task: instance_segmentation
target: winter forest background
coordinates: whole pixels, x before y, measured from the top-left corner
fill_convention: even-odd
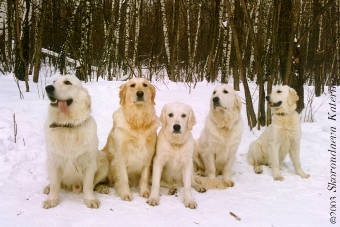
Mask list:
[[[340,85],[340,12],[338,0],[160,0],[77,0],[0,0],[0,75],[12,72],[19,81],[25,81],[26,92],[29,92],[29,77],[35,82],[46,75],[39,75],[40,68],[44,66],[51,67],[63,74],[72,73],[85,82],[101,78],[109,80],[124,80],[137,76],[143,76],[149,79],[162,78],[193,84],[205,80],[209,82],[219,81],[224,83],[231,80],[236,91],[243,85],[249,128],[265,126],[270,123],[270,109],[265,106],[265,95],[270,93],[273,85],[283,83],[295,88],[300,98],[298,105],[299,113],[304,107],[304,85],[314,85],[313,95],[320,96],[327,85]],[[257,83],[258,108],[254,108],[251,93],[247,83]]]

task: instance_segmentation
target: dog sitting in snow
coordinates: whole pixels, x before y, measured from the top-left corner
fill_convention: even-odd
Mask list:
[[[99,208],[99,202],[94,195],[93,188],[95,184],[102,181],[107,177],[108,167],[108,161],[105,154],[98,151],[98,146],[97,127],[95,121],[90,114],[91,110],[91,102],[90,97],[86,89],[81,86],[81,82],[75,76],[63,76],[54,81],[52,85],[49,85],[45,87],[50,103],[48,110],[48,117],[45,125],[47,160],[46,162],[47,166],[48,176],[50,183],[44,190],[48,197],[43,203],[43,208],[50,208],[55,207],[58,203],[59,192],[61,187],[68,188],[72,188],[76,191],[83,189],[84,197],[84,201],[87,207],[92,208]]]
[[[247,156],[249,164],[253,165],[255,173],[262,173],[263,170],[262,165],[267,165],[271,166],[274,179],[282,181],[284,179],[280,171],[280,165],[281,164],[288,152],[293,163],[296,173],[303,178],[307,178],[310,176],[304,172],[301,167],[299,154],[300,152],[301,127],[300,122],[300,117],[296,110],[296,103],[299,98],[297,95],[295,90],[285,85],[286,86],[279,86],[275,87],[270,95],[266,97],[268,103],[271,107],[272,115],[272,124],[268,126],[258,139],[250,144],[249,151]]]
[[[153,161],[153,167],[152,188],[150,197],[147,203],[150,205],[154,206],[159,204],[159,193],[161,179],[163,184],[169,187],[169,194],[173,194],[177,191],[177,187],[184,184],[184,202],[185,206],[193,209],[198,206],[192,197],[191,190],[192,185],[198,192],[205,192],[205,189],[192,181],[193,154],[195,141],[192,136],[191,131],[195,123],[195,117],[191,107],[182,103],[172,103],[164,106],[162,110],[160,118],[162,126],[157,138],[156,154]]]

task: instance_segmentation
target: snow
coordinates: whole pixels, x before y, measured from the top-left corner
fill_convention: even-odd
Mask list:
[[[56,208],[45,210],[41,206],[46,197],[41,191],[48,182],[45,167],[45,146],[43,130],[43,124],[46,117],[48,100],[43,97],[45,84],[53,80],[49,77],[37,84],[30,83],[32,92],[24,93],[24,100],[20,99],[15,81],[11,75],[0,76],[0,226],[105,226],[109,225],[122,226],[268,226],[329,226],[329,193],[326,188],[329,177],[329,129],[330,123],[327,119],[327,113],[329,109],[327,93],[314,100],[316,106],[321,106],[315,114],[316,123],[302,123],[301,160],[303,169],[312,176],[308,179],[302,179],[295,174],[291,161],[287,158],[282,168],[282,173],[285,178],[284,182],[274,182],[269,167],[264,167],[264,174],[256,175],[246,161],[245,155],[249,145],[260,133],[256,130],[250,131],[246,123],[245,104],[242,108],[242,115],[245,123],[243,137],[233,169],[234,187],[223,190],[211,190],[202,194],[192,191],[199,207],[195,210],[185,208],[182,202],[182,188],[177,196],[168,196],[165,189],[161,189],[160,205],[156,207],[148,206],[145,198],[141,198],[135,189],[133,193],[134,198],[132,202],[123,201],[111,190],[109,195],[96,194],[102,205],[96,210],[86,208],[82,201],[82,195],[61,191],[60,203]],[[203,127],[205,117],[209,109],[208,104],[211,92],[216,84],[201,82],[194,87],[180,83],[153,81],[157,89],[156,108],[158,116],[163,105],[173,101],[180,101],[191,105],[195,111],[197,123],[193,130],[193,134],[196,139]],[[100,148],[104,146],[108,134],[112,126],[112,114],[119,106],[118,92],[121,81],[102,81],[84,84],[92,98],[92,113],[97,122]],[[13,126],[13,113],[15,113],[18,130],[17,143],[14,143]],[[241,220],[236,220],[229,212],[236,214]],[[250,84],[252,94],[256,88],[254,84]],[[243,90],[238,93],[243,97]],[[21,84],[23,91],[25,86]]]

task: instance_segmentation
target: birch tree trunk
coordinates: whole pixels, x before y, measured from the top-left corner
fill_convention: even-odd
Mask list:
[[[198,10],[197,23],[195,35],[194,42],[193,58],[193,62],[194,64],[196,57],[197,59],[197,53],[198,39],[201,23],[201,10],[202,6],[201,5],[201,1],[198,5]]]
[[[164,0],[160,0],[161,7],[162,19],[163,31],[164,39],[164,43],[166,52],[167,62],[168,68],[170,68],[170,63],[171,59],[170,52],[170,46],[169,39],[168,28],[167,23],[168,25],[165,9],[165,2]],[[170,71],[169,79],[174,81],[175,78],[174,77],[173,72]]]
[[[114,64],[115,70],[118,70],[119,54],[119,46],[120,34],[121,18],[122,4],[122,0],[118,0],[118,10],[117,21],[115,31],[115,47]]]
[[[186,23],[187,21],[186,26],[187,34],[188,50],[188,69],[189,67],[188,74],[188,81],[192,81],[192,66],[193,66],[191,54],[192,53],[191,44],[191,40],[190,23],[190,17],[191,1],[189,0],[187,0],[186,11]]]
[[[126,0],[127,7],[126,8],[126,21],[125,25],[126,31],[125,40],[124,57],[124,59],[128,59],[129,53],[128,54],[129,49],[129,45],[130,37],[129,32],[130,34],[130,3],[132,3],[128,0]]]
[[[136,66],[136,64],[138,60],[138,46],[140,30],[140,17],[141,19],[140,12],[140,7],[143,3],[143,0],[136,0],[135,3],[136,4],[135,9],[135,18],[136,22],[135,23],[135,35],[134,40],[133,57],[133,70]],[[139,69],[139,76],[141,76],[141,72]]]

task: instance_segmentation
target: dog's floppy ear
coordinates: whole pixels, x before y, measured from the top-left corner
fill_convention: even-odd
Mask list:
[[[167,110],[167,105],[164,105],[161,112],[160,119],[163,129],[164,127],[165,129],[167,121],[166,108]]]
[[[299,99],[299,98],[296,92],[293,88],[289,88],[288,101],[289,106],[291,106],[295,104],[296,104],[296,103]]]
[[[241,109],[242,104],[241,99],[237,93],[235,91],[234,97],[235,95],[234,104],[235,107],[239,112]]]
[[[194,113],[192,109],[190,109],[188,120],[188,129],[191,130],[192,130],[193,127],[196,123],[196,119]]]
[[[126,82],[124,85],[123,83],[120,87],[119,98],[120,96],[120,103],[122,106],[126,104],[125,103],[126,91],[127,87]]]
[[[155,99],[156,91],[154,86],[150,83],[149,82],[149,86],[151,91],[151,100],[153,105],[155,105],[155,100],[154,102]]]

